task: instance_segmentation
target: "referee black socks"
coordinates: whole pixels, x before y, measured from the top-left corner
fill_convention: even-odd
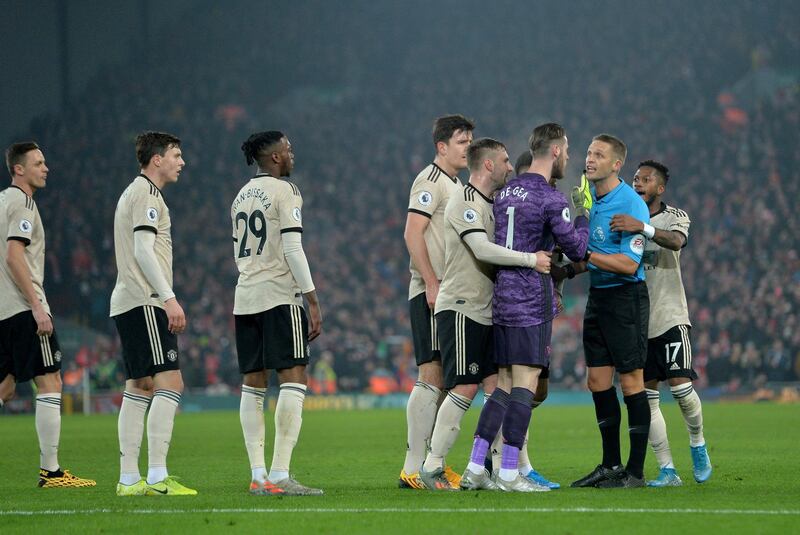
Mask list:
[[[621,465],[619,429],[620,429],[621,412],[616,393],[616,389],[612,386],[609,390],[592,393],[598,425],[602,437],[603,455],[602,465],[608,468],[613,468]],[[645,404],[648,409],[648,423],[649,421],[649,407],[645,396]],[[647,437],[645,434],[645,447]]]
[[[639,479],[643,479],[643,468],[647,449],[651,415],[646,391],[644,390],[635,394],[624,397],[628,412],[629,431],[630,443],[630,453],[626,469],[630,474]]]

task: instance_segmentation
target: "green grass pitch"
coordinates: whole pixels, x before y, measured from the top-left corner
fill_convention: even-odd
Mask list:
[[[207,532],[332,533],[495,533],[528,532],[585,533],[659,532],[792,533],[800,526],[800,408],[796,405],[708,403],[704,405],[706,432],[714,473],[710,482],[699,486],[692,479],[687,435],[676,404],[663,405],[677,468],[685,483],[680,488],[619,490],[571,489],[528,495],[487,492],[438,493],[397,489],[396,482],[405,451],[405,413],[397,410],[307,412],[293,460],[293,473],[300,482],[325,488],[324,497],[256,497],[248,495],[249,467],[236,411],[178,414],[169,459],[169,471],[200,492],[197,497],[115,497],[114,488],[119,474],[115,415],[64,417],[59,460],[80,476],[96,478],[99,486],[89,489],[36,489],[38,456],[33,416],[5,416],[0,419],[0,533],[203,533]],[[534,411],[530,452],[536,468],[565,486],[593,468],[600,458],[600,440],[591,406],[545,406]],[[464,470],[479,410],[473,408],[464,419],[461,436],[447,460],[458,472]],[[652,452],[648,452],[647,476],[653,478],[657,472]],[[268,416],[267,465],[271,457],[271,420]],[[146,438],[140,464],[146,474]]]

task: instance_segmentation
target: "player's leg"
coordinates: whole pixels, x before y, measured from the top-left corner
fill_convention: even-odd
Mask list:
[[[552,489],[559,489],[561,484],[551,481],[534,469],[531,462],[528,449],[529,448],[530,426],[527,432],[520,452],[518,468],[521,474],[531,480],[535,483],[546,486]],[[532,412],[546,400],[549,388],[549,368],[543,368],[539,376],[532,406]]]
[[[118,496],[143,496],[147,487],[140,473],[138,462],[144,433],[146,413],[153,396],[153,386],[151,365],[153,357],[147,320],[143,307],[138,307],[113,318],[120,338],[122,349],[122,358],[126,376],[125,388],[118,418],[118,434],[120,457],[120,475],[116,491]]]
[[[406,414],[407,418],[407,451],[398,484],[402,488],[422,488],[418,473],[424,461],[430,441],[439,404],[442,396],[443,378],[442,366],[435,320],[427,304],[424,292],[409,301],[411,325],[416,360],[419,370],[418,378],[409,397]]]
[[[118,318],[130,314],[123,323],[127,323],[124,328],[123,351],[128,353],[126,360],[130,379],[138,380],[130,385],[133,391],[147,392],[147,377],[152,377],[153,395],[146,422],[148,445],[148,471],[145,480],[145,494],[155,496],[197,495],[197,491],[181,484],[168,472],[167,461],[177,409],[180,403],[184,386],[181,374],[177,338],[168,328],[169,322],[166,312],[162,308],[151,306],[136,307]],[[125,337],[129,341],[126,348]]]
[[[712,468],[708,454],[703,431],[703,422],[702,405],[699,397],[693,386],[692,381],[698,377],[692,367],[692,358],[689,326],[681,325],[674,328],[675,340],[673,344],[673,363],[667,373],[671,392],[679,406],[689,433],[691,453],[693,464],[693,474],[696,481],[700,483],[707,481],[711,477]]]
[[[263,345],[263,318],[260,314],[234,315],[238,362],[243,378],[240,403],[240,421],[251,470],[251,480],[249,492],[254,495],[267,495],[284,494],[268,481],[264,452],[265,444],[264,400],[268,382],[269,372],[265,369]]]
[[[267,368],[276,369],[280,388],[274,419],[275,423],[275,437],[272,463],[268,476],[269,481],[289,495],[320,495],[324,492],[320,489],[305,486],[292,479],[289,473],[292,455],[302,427],[302,412],[307,389],[308,341],[308,326],[305,310],[300,305],[282,305],[264,312],[264,344],[265,350],[264,361]]]
[[[666,380],[666,369],[669,365],[669,357],[665,358],[665,340],[660,336],[648,340],[648,354],[644,372],[645,387],[650,407],[651,419],[648,441],[653,450],[659,469],[659,473],[656,479],[647,482],[648,486],[655,487],[678,486],[682,484],[673,463],[667,432],[666,423],[660,408],[660,394],[658,390],[658,382]]]
[[[644,486],[644,461],[646,456],[650,424],[650,408],[644,386],[643,371],[647,355],[647,335],[649,315],[649,300],[645,283],[641,282],[620,287],[609,301],[613,306],[601,321],[601,325],[608,340],[608,347],[617,371],[627,410],[630,445],[629,457],[623,473],[618,476],[599,483],[597,486],[604,488],[617,487],[630,488]]]
[[[603,456],[601,463],[591,472],[582,478],[572,483],[571,487],[592,487],[601,481],[622,471],[619,434],[621,418],[621,411],[613,381],[614,367],[600,323],[600,318],[606,311],[604,305],[602,292],[592,289],[588,298],[583,326],[583,344],[588,373],[588,387],[592,395],[598,427],[601,435]]]
[[[509,392],[512,387],[511,367],[499,363],[497,385],[490,397],[485,402],[480,414],[475,434],[469,462],[462,478],[462,488],[465,488],[464,483],[481,477],[484,473],[484,462],[490,446],[497,436],[503,421],[509,402]]]
[[[61,398],[62,388],[60,372],[61,366],[61,353],[56,334],[37,336],[38,327],[31,311],[25,311],[3,320],[4,342],[4,350],[11,358],[8,366],[4,367],[8,376],[3,379],[7,382],[12,375],[15,382],[23,382],[33,379],[38,389],[35,402],[35,425],[38,439],[40,456],[39,487],[54,488],[95,486],[95,481],[74,476],[60,466],[58,456],[61,427]]]

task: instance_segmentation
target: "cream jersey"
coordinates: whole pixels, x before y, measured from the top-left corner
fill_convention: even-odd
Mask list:
[[[648,338],[655,338],[676,325],[690,325],[687,302],[683,285],[680,266],[680,251],[674,251],[660,246],[653,240],[648,240],[643,257],[646,280],[650,301],[650,313]],[[650,218],[650,224],[657,229],[680,232],[688,241],[690,222],[688,215],[683,211],[662,203],[661,209]]]
[[[239,272],[239,276],[235,292],[234,314],[239,315],[260,313],[280,305],[303,305],[302,294],[284,255],[282,236],[288,232],[302,232],[302,197],[298,188],[290,182],[261,173],[246,183],[236,196],[231,207],[234,258]]]
[[[430,222],[424,233],[424,237],[431,264],[438,280],[442,280],[444,272],[445,255],[444,250],[444,213],[450,196],[462,189],[462,185],[458,177],[451,177],[433,162],[418,174],[411,187],[408,211],[430,218]],[[425,284],[420,273],[412,260],[410,264],[411,277],[408,296],[409,300],[426,291]]]
[[[468,182],[460,194],[451,195],[444,213],[445,243],[445,265],[444,272],[435,306],[435,311],[452,310],[463,314],[475,322],[485,325],[492,325],[492,299],[494,284],[494,267],[478,260],[463,240],[467,234],[475,232],[485,233],[490,243],[494,243],[494,222],[492,200],[485,196]]]
[[[118,274],[110,303],[110,316],[117,316],[134,308],[147,305],[163,308],[161,300],[142,272],[134,253],[134,232],[139,231],[146,231],[155,233],[154,251],[160,268],[169,286],[173,287],[171,220],[168,208],[159,188],[144,175],[138,175],[123,192],[117,204],[114,219],[114,237],[115,255]]]
[[[33,199],[17,186],[11,186],[0,193],[0,234],[7,240],[17,240],[26,245],[24,259],[31,274],[31,279],[36,295],[49,315],[50,311],[43,288],[45,248],[45,233],[38,209]],[[0,307],[0,321],[27,310],[31,310],[31,306],[14,280],[7,262],[7,246],[3,245],[0,249]]]

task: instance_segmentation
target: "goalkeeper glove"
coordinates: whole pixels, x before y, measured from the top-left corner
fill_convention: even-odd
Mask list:
[[[593,204],[591,193],[585,173],[581,175],[580,185],[573,188],[571,192],[571,200],[576,217],[583,216],[588,217]]]

